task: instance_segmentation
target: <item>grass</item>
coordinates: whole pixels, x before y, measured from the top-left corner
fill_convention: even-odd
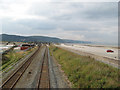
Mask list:
[[[75,88],[116,88],[120,87],[120,84],[118,80],[118,69],[114,68],[103,63],[95,60],[92,58],[85,56],[81,56],[65,50],[54,46],[51,46],[50,48],[50,52],[52,52],[57,61],[61,66],[63,71],[64,71],[69,80],[72,84],[72,87]]]
[[[14,50],[6,54],[5,57],[8,59],[6,60],[2,60],[2,64],[0,68],[0,71],[3,71],[7,68],[11,67],[12,68],[11,66],[22,58],[24,57],[33,51],[35,48],[32,48],[32,49],[25,51],[15,52]]]

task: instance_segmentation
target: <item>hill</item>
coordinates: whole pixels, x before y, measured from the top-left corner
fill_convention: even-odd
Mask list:
[[[54,37],[38,36],[25,36],[11,35],[5,34],[1,34],[0,36],[0,40],[4,41],[15,42],[48,42],[61,43],[90,43],[92,42],[84,41],[72,40],[62,39]]]
[[[5,34],[1,34],[0,37],[2,37],[2,41],[8,41],[12,42],[10,41],[17,42],[55,42],[55,43],[59,42],[63,42],[64,41],[58,38],[51,37],[39,36],[25,36],[11,35]]]

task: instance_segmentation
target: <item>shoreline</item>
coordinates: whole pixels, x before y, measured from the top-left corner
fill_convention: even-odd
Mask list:
[[[120,46],[116,45],[108,45],[96,44],[88,44],[76,43],[60,43],[63,44],[72,46],[75,45],[80,45],[93,47],[100,47],[113,48],[120,49]]]

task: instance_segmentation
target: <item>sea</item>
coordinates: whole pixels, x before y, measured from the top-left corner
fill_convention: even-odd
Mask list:
[[[85,45],[98,46],[102,46],[115,47],[120,47],[120,45],[116,44],[113,43],[113,44],[99,43],[67,43],[65,44],[72,45],[74,44],[79,45]]]

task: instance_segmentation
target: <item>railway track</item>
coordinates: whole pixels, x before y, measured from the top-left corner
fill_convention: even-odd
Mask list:
[[[21,67],[17,69],[5,82],[4,81],[1,87],[2,88],[10,88],[10,89],[14,88],[14,87],[23,74],[28,67],[31,63],[34,57],[37,57],[35,56],[39,53],[40,47],[41,46],[39,46],[35,53],[24,63],[22,64],[24,65],[19,66]]]
[[[50,88],[50,80],[49,71],[48,58],[48,49],[46,45],[46,48],[42,61],[41,65],[41,69],[39,78],[37,87],[38,89],[39,90],[39,88]]]
[[[39,90],[39,88],[50,88],[50,81],[49,70],[48,57],[49,59],[48,54],[48,48],[49,47],[45,46],[45,51],[41,61],[40,70],[39,77],[37,78],[39,78],[36,85],[36,88]],[[6,88],[13,89],[14,87],[20,79],[21,77],[29,66],[34,59],[38,54],[40,50],[40,46],[37,51],[36,49],[36,51],[24,64],[20,66],[21,67],[17,69],[6,81],[2,84],[1,88],[4,88],[2,89]]]

